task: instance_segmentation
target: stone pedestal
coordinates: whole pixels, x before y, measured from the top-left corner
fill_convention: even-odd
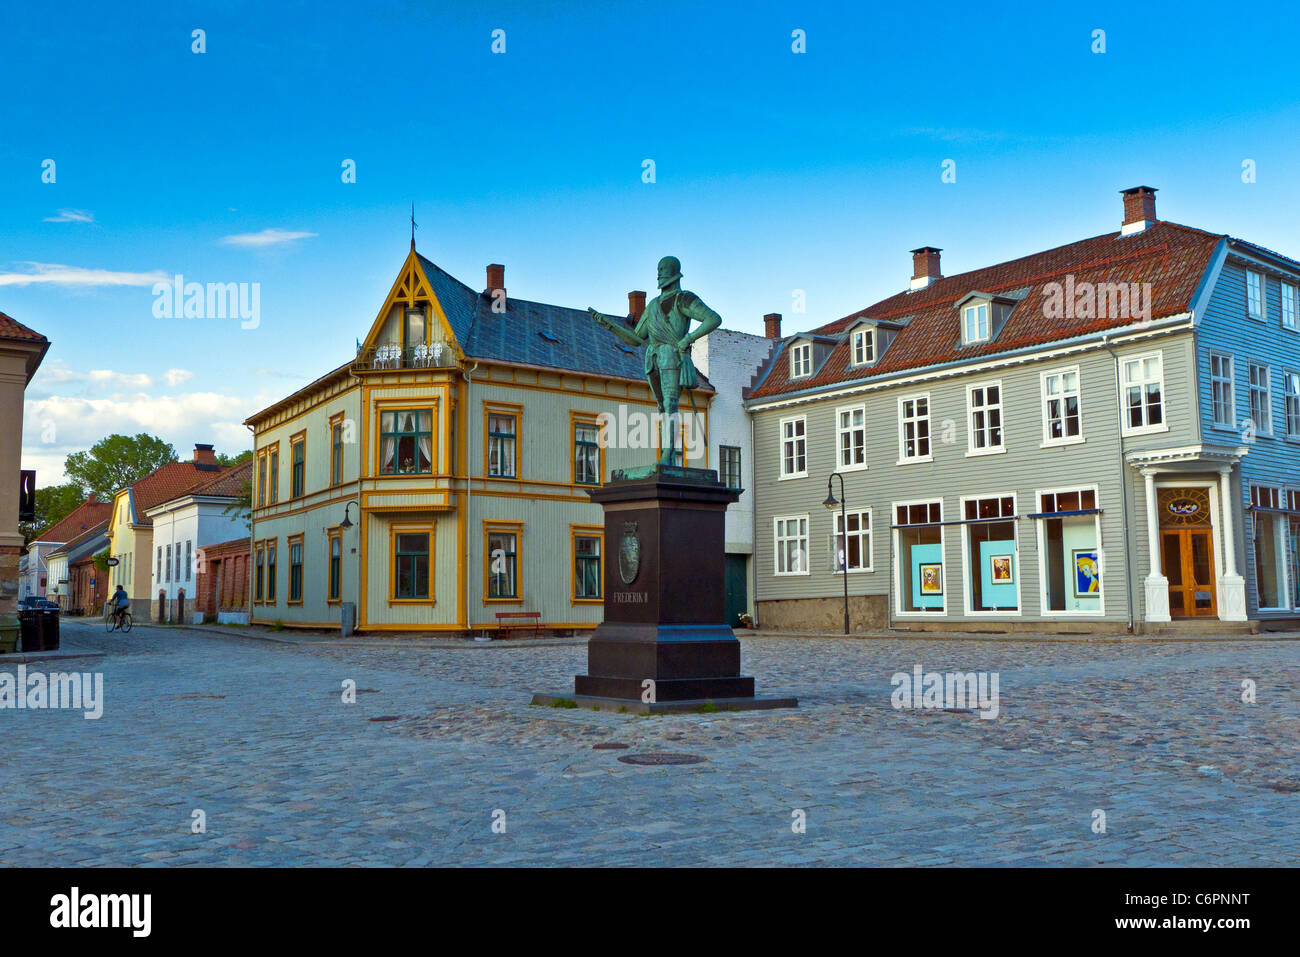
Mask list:
[[[575,676],[574,697],[581,706],[638,712],[689,710],[710,705],[720,709],[795,707],[798,701],[791,697],[756,697],[753,678],[740,674],[740,644],[725,620],[724,567],[724,511],[740,494],[720,483],[712,470],[656,466],[634,471],[616,472],[609,484],[588,493],[605,511],[604,594],[605,617],[588,642],[588,673]],[[555,704],[562,696],[536,695],[534,703]]]

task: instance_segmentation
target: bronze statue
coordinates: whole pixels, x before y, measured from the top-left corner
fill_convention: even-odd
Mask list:
[[[677,438],[678,408],[682,389],[692,390],[698,387],[699,378],[690,354],[691,343],[721,326],[721,317],[693,293],[680,288],[681,270],[679,259],[666,255],[659,261],[657,269],[659,295],[649,302],[630,330],[620,318],[603,314],[592,308],[587,309],[594,320],[631,346],[645,348],[644,370],[656,400],[662,423],[669,423],[667,442],[661,437],[660,464],[673,465]],[[692,320],[700,324],[692,331]]]

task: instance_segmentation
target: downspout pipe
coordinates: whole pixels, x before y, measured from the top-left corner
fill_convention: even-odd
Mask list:
[[[472,457],[470,450],[472,443],[471,423],[472,419],[472,373],[477,371],[479,363],[475,362],[472,368],[463,368],[462,373],[466,382],[465,415],[465,460],[461,465],[464,469],[466,480],[466,504],[463,519],[466,526],[464,564],[465,571],[464,602],[467,634],[472,634],[471,591],[471,572],[473,567],[471,560],[473,534],[472,523]]]
[[[1120,388],[1120,359],[1111,344],[1110,333],[1102,336],[1102,347],[1112,356],[1115,380],[1115,395],[1117,403],[1120,422],[1119,443],[1119,466],[1125,569],[1127,605],[1127,627],[1129,635],[1134,633],[1134,603],[1132,554],[1130,533],[1125,448],[1123,429],[1123,409]]]

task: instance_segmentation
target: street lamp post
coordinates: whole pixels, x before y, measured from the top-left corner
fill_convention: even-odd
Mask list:
[[[846,498],[843,476],[838,472],[833,472],[828,477],[828,496],[824,504],[827,509],[833,511],[838,505],[841,515],[841,535],[842,547],[839,552],[844,592],[844,635],[850,635],[850,625],[848,591]],[[832,481],[835,477],[839,479],[840,487],[840,501],[834,497]]]
[[[355,602],[350,603],[342,601],[343,565],[342,540],[340,536],[340,570],[339,575],[340,621],[342,637],[350,637],[356,628],[356,607]],[[345,506],[345,514],[339,525],[339,529],[345,531],[354,526],[349,517],[351,506],[356,505],[360,508],[360,503],[356,500],[351,500]],[[358,539],[358,548],[353,550],[358,553],[358,582],[360,573],[359,565],[360,561],[359,547],[361,543]]]

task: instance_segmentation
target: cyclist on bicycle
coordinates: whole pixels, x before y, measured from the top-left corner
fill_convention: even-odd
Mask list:
[[[122,585],[120,583],[110,599],[111,613],[112,616],[119,624],[123,615],[129,610],[130,600]]]

